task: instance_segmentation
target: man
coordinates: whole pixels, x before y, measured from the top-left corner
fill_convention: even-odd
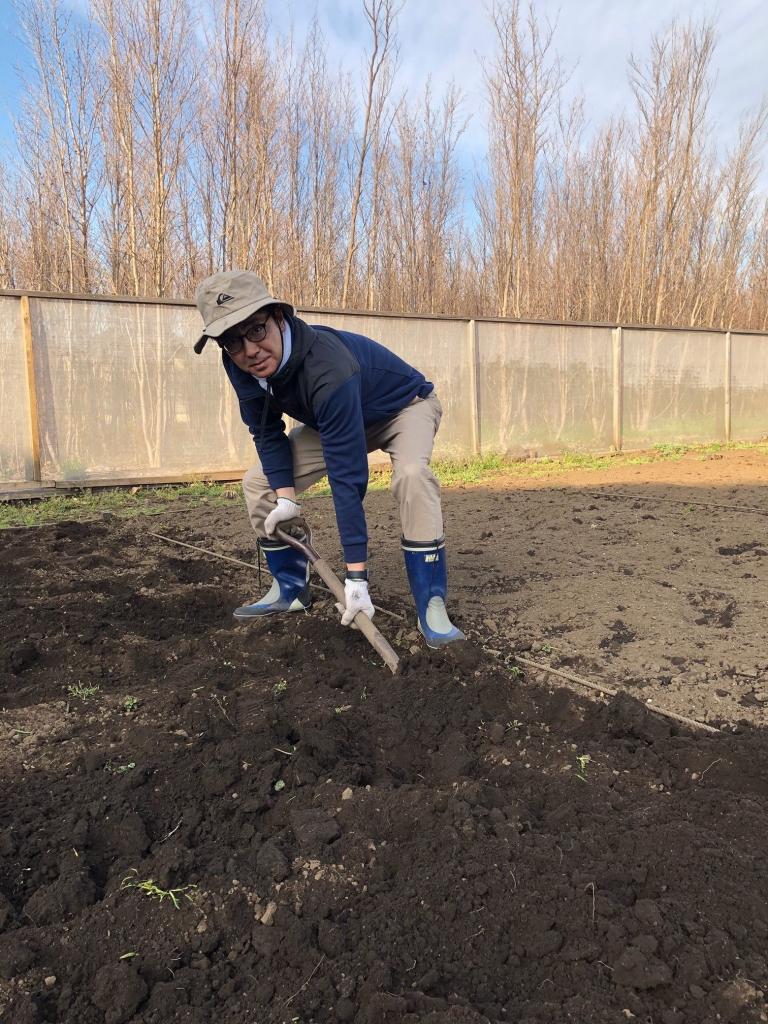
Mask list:
[[[230,270],[209,276],[196,290],[196,301],[205,329],[193,348],[199,354],[210,338],[221,348],[223,365],[238,397],[241,414],[255,441],[260,463],[245,474],[243,487],[249,516],[274,579],[269,592],[257,602],[237,608],[233,615],[241,621],[273,613],[307,610],[311,602],[307,559],[275,538],[275,528],[301,514],[296,496],[328,473],[346,565],[344,625],[350,625],[359,611],[373,617],[374,610],[368,591],[366,523],[362,504],[368,481],[367,453],[380,448],[390,454],[393,470],[392,489],[400,508],[403,553],[420,629],[429,647],[437,648],[465,637],[450,621],[445,606],[447,575],[439,484],[428,466],[442,411],[432,385],[423,375],[383,346],[363,336],[324,327],[312,327],[297,317],[292,304],[274,299],[256,273]],[[283,413],[303,424],[286,435]]]

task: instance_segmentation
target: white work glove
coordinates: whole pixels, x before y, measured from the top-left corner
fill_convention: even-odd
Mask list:
[[[374,614],[374,608],[369,595],[368,582],[364,580],[355,580],[345,579],[345,608],[340,604],[336,605],[337,610],[342,613],[341,625],[356,627],[353,621],[358,612],[363,612],[371,619]]]
[[[286,497],[278,497],[276,506],[267,516],[264,522],[264,529],[268,536],[272,536],[276,528],[282,523],[298,517],[301,511],[299,503]]]

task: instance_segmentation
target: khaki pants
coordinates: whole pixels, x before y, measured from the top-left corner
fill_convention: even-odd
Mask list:
[[[443,538],[443,524],[440,497],[440,485],[429,467],[435,437],[442,415],[442,407],[434,392],[424,399],[416,399],[389,420],[373,426],[366,431],[367,451],[384,450],[390,457],[393,470],[391,489],[399,505],[403,537],[412,541],[425,542]],[[302,425],[290,431],[288,437],[292,449],[295,487],[297,493],[301,493],[325,475],[326,471],[319,433],[313,429]],[[263,527],[264,520],[276,504],[276,496],[258,463],[245,474],[243,485],[247,509],[253,528],[260,537],[266,536]]]

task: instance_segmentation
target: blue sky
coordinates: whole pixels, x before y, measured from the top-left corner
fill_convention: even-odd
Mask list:
[[[569,91],[584,94],[586,115],[593,128],[627,109],[632,99],[626,74],[631,53],[642,62],[648,54],[652,34],[662,32],[674,19],[699,21],[706,17],[715,20],[718,39],[713,67],[715,78],[710,108],[714,141],[723,148],[736,141],[738,125],[746,111],[755,108],[768,93],[768,0],[728,0],[720,4],[698,0],[535,0],[534,8],[540,25],[548,21],[555,26],[553,45],[570,74]],[[405,0],[399,19],[400,57],[399,87],[413,96],[421,90],[429,72],[437,93],[453,78],[465,94],[464,113],[472,115],[465,139],[469,151],[480,155],[485,147],[483,65],[494,51],[493,31],[483,0]],[[298,29],[304,29],[316,10],[333,59],[354,71],[360,68],[366,38],[360,0],[284,0],[270,4],[276,24],[287,24],[289,10]]]
[[[712,137],[722,148],[735,141],[738,124],[747,110],[754,109],[768,92],[768,2],[764,0],[728,0],[719,4],[697,0],[534,0],[538,21],[555,23],[554,47],[571,73],[569,90],[584,94],[586,115],[594,127],[628,107],[627,60],[631,53],[641,60],[647,55],[651,34],[662,31],[673,19],[712,17],[716,20],[718,39],[713,70],[716,74],[711,105]],[[472,115],[465,139],[465,157],[482,154],[484,144],[482,65],[493,51],[493,32],[482,0],[405,0],[399,19],[400,57],[399,88],[413,95],[421,90],[429,72],[437,95],[453,78],[465,94],[464,113]],[[328,43],[329,58],[353,72],[359,72],[367,39],[361,0],[266,0],[269,13],[276,27],[286,27],[290,13],[301,37],[316,11]],[[17,18],[11,0],[0,0],[0,144],[6,144],[11,134],[10,119],[17,110],[21,89],[14,68],[27,59]],[[82,12],[88,0],[67,0],[73,8]]]

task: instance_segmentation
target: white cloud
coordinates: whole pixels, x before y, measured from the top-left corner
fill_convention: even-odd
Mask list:
[[[673,21],[715,19],[718,40],[712,69],[715,79],[710,107],[712,136],[721,151],[736,140],[738,125],[748,111],[755,110],[768,91],[766,40],[768,36],[768,4],[761,0],[730,0],[720,5],[702,0],[535,0],[534,11],[542,27],[548,21],[555,26],[553,48],[571,73],[568,89],[571,95],[584,94],[585,113],[593,130],[606,122],[607,118],[630,110],[633,102],[627,75],[630,54],[642,63],[648,57],[652,34],[663,33]],[[399,19],[400,61],[398,88],[412,97],[422,90],[429,73],[437,96],[454,80],[466,96],[465,112],[472,116],[464,143],[470,154],[481,154],[485,144],[485,101],[483,72],[494,49],[494,37],[485,2],[474,0],[405,0]],[[300,39],[316,12],[327,40],[329,59],[357,76],[368,40],[361,0],[269,0],[268,9],[274,25],[285,28],[292,16]]]

